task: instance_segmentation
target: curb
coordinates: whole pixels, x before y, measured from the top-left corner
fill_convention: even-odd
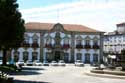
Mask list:
[[[91,76],[102,77],[107,78],[120,79],[125,79],[125,76],[119,76],[113,75],[103,74],[99,74],[88,72],[84,72],[85,75]]]

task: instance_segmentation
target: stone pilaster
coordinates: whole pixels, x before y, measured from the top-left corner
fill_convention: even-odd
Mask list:
[[[72,31],[71,33],[71,61],[69,62],[74,62],[74,58],[75,50],[75,35]]]
[[[101,63],[103,60],[103,41],[104,33],[100,33],[100,53],[98,62]]]
[[[44,32],[40,32],[40,61],[43,61],[44,51],[43,52],[44,46]]]

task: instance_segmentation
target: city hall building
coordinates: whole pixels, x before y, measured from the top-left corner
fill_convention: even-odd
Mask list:
[[[64,24],[56,23],[58,24],[50,23],[45,23],[33,22],[25,23],[26,31],[24,35],[25,40],[24,41],[21,45],[21,47],[16,50],[12,50],[11,55],[11,59],[18,61],[24,61],[24,62],[28,61],[32,62],[36,60],[41,62],[46,61],[50,62],[54,60],[56,61],[63,60],[67,63],[71,62],[75,62],[76,60],[80,60],[84,63],[98,63],[102,59],[103,53],[103,32],[98,31],[87,27],[82,25],[70,24]]]

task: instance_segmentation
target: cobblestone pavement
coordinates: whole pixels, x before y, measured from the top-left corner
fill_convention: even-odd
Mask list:
[[[84,74],[84,71],[88,71],[88,70],[92,68],[90,67],[78,67],[72,66],[60,67],[56,67],[48,66],[50,67],[37,66],[34,66],[30,67],[25,67],[25,69],[23,70],[24,71],[16,75],[12,75],[13,78],[14,76],[15,82],[13,83],[125,83],[125,79],[118,79],[108,78],[96,77],[92,76],[88,76]]]

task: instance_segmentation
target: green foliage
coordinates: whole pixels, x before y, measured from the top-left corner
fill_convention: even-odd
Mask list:
[[[18,10],[18,4],[15,2],[18,0],[0,0],[0,48],[2,49],[17,48],[22,41],[23,41],[23,37],[25,30],[24,24],[24,20],[21,18],[21,14]]]
[[[0,71],[7,73],[12,72],[16,72],[17,71],[17,67],[14,65],[1,65],[0,67]]]

